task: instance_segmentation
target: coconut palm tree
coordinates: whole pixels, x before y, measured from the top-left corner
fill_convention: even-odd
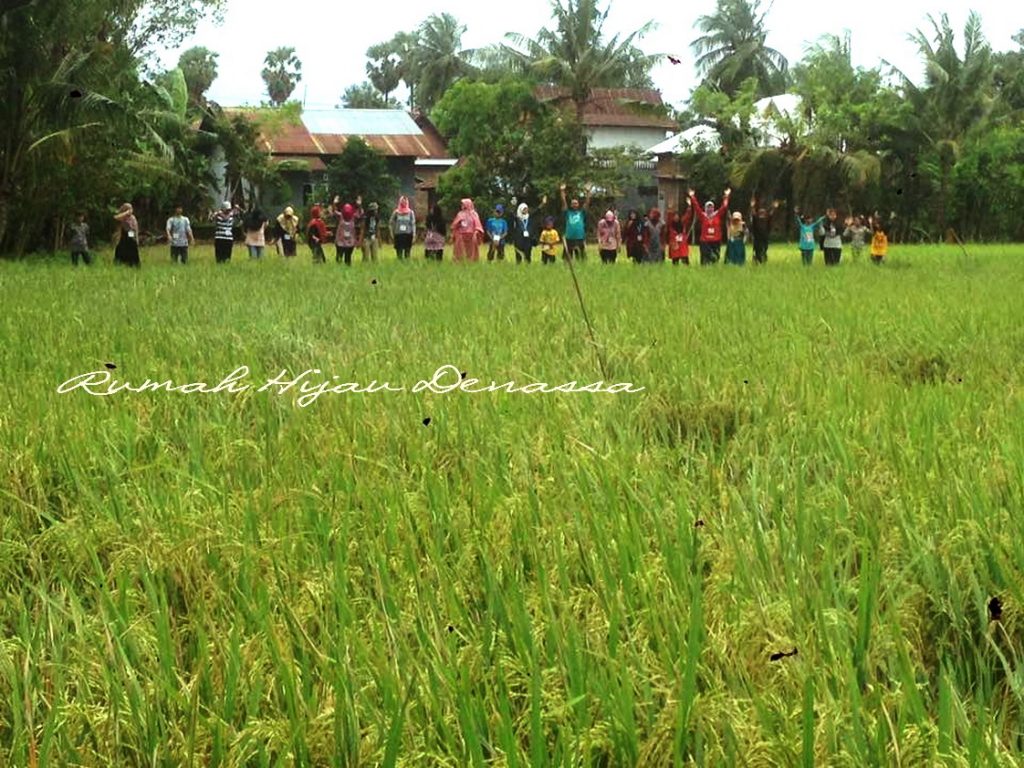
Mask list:
[[[264,68],[261,75],[266,85],[268,94],[272,104],[279,106],[285,103],[291,95],[301,78],[302,63],[295,54],[295,49],[291,47],[280,47],[271,51],[266,55]]]
[[[994,63],[991,49],[981,30],[981,18],[972,10],[964,27],[964,47],[962,56],[957,52],[954,32],[945,13],[937,20],[929,14],[932,36],[919,29],[909,37],[917,45],[925,66],[924,87],[919,87],[898,69],[892,68],[901,76],[904,95],[912,107],[909,123],[900,128],[916,140],[917,146],[927,148],[929,157],[923,165],[937,177],[938,188],[934,203],[935,217],[941,233],[946,233],[947,206],[954,168],[959,158],[964,139],[984,126],[994,106]]]
[[[510,32],[505,36],[512,45],[504,47],[520,70],[531,72],[542,81],[567,88],[576,113],[577,123],[581,124],[585,105],[595,87],[624,87],[637,85],[637,72],[648,73],[656,57],[644,54],[634,44],[654,26],[650,21],[628,34],[606,38],[603,27],[609,10],[599,8],[597,0],[552,0],[553,24],[541,30],[534,39]]]
[[[461,39],[466,29],[465,25],[459,23],[450,13],[432,14],[418,28],[418,38],[414,52],[417,74],[417,105],[424,109],[430,109],[454,82],[471,71],[470,61],[474,51],[462,49]]]
[[[760,0],[719,0],[715,12],[698,18],[696,27],[704,34],[690,44],[697,56],[696,65],[705,82],[733,97],[747,78],[755,77],[759,87],[757,95],[763,97],[785,92],[787,80],[788,62],[780,52],[766,45],[765,11],[760,12]]]

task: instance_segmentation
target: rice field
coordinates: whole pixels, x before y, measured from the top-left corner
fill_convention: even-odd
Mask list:
[[[1011,766],[1024,764],[1024,401],[1024,246],[894,247],[884,267],[862,261],[804,269],[794,247],[775,245],[766,268],[601,266],[595,248],[576,271],[599,348],[592,345],[566,265],[475,264],[397,263],[390,251],[379,264],[313,265],[305,248],[294,261],[251,262],[239,247],[231,264],[217,267],[210,247],[194,249],[188,267],[173,266],[165,247],[144,250],[139,272],[100,263],[73,270],[66,259],[0,263],[0,766]],[[61,382],[94,370],[120,382],[217,383],[243,365],[252,384],[313,369],[308,381],[389,383],[406,391],[328,393],[300,406],[298,385],[288,391],[64,393]],[[631,382],[640,393],[411,391],[446,364],[484,383],[589,383],[603,380],[599,351],[610,383]]]

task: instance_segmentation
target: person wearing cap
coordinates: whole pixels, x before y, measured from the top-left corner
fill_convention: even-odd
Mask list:
[[[224,263],[230,261],[234,239],[234,230],[240,210],[228,201],[224,201],[220,209],[212,216],[215,226],[214,241],[216,263]]]
[[[736,211],[732,215],[728,228],[728,235],[726,255],[726,263],[741,266],[745,265],[746,256],[745,247],[747,236],[747,227],[740,212]]]
[[[504,206],[501,204],[497,204],[494,209],[494,215],[487,220],[485,229],[489,240],[488,261],[493,261],[496,254],[499,260],[504,260],[505,243],[508,231],[508,223],[504,217]]]
[[[597,233],[600,256],[604,264],[614,264],[622,243],[622,230],[614,211],[608,210],[598,224]]]
[[[702,266],[716,263],[719,259],[721,245],[723,237],[723,223],[727,218],[731,188],[727,188],[724,192],[722,206],[716,210],[712,201],[708,200],[702,209],[693,189],[687,190],[693,208],[697,213],[701,224],[700,247],[701,262]]]
[[[300,222],[298,218],[295,214],[293,208],[289,206],[284,209],[283,213],[277,217],[279,240],[283,256],[288,257],[293,257],[296,255],[297,243],[297,236],[300,226]]]
[[[377,261],[379,253],[379,239],[378,234],[380,223],[378,202],[371,202],[364,211],[362,207],[362,199],[360,195],[356,200],[356,217],[359,224],[358,238],[360,243],[363,261]]]

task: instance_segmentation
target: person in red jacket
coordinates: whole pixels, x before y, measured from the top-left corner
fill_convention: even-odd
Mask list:
[[[321,210],[320,206],[314,205],[311,211],[311,220],[307,227],[307,237],[312,253],[313,263],[325,263],[325,257],[323,249],[323,243],[328,241],[329,235],[326,225],[321,217]]]
[[[674,265],[681,263],[689,265],[689,234],[693,216],[693,207],[687,199],[686,209],[682,219],[676,211],[669,211],[667,232],[669,257]]]
[[[724,222],[727,222],[729,200],[732,188],[727,188],[724,192],[722,206],[716,211],[712,201],[708,200],[702,210],[698,201],[694,190],[690,188],[689,193],[692,208],[699,217],[701,225],[700,245],[701,265],[715,264],[719,259],[721,243],[723,238]]]

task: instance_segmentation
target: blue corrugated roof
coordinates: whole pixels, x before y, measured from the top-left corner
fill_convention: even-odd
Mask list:
[[[421,135],[422,131],[408,113],[403,110],[365,109],[332,109],[328,110],[307,110],[302,113],[302,120],[311,134],[357,135]]]

